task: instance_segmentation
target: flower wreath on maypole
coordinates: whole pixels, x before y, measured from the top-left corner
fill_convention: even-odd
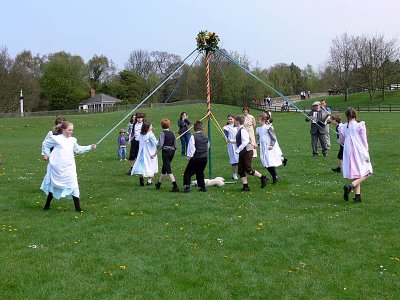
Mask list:
[[[208,137],[211,145],[211,118],[215,123],[218,129],[222,134],[225,137],[223,130],[212,113],[211,110],[211,101],[210,78],[210,61],[211,57],[215,50],[219,49],[218,43],[220,40],[219,36],[214,32],[200,31],[196,38],[197,44],[197,48],[199,52],[205,52],[206,76],[206,85],[207,107],[207,113],[205,117],[208,117]],[[212,167],[211,150],[211,146],[209,149],[209,178],[212,179]]]

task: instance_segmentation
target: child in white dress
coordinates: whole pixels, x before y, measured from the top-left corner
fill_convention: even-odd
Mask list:
[[[135,174],[140,175],[140,186],[144,186],[144,177],[148,178],[147,179],[147,185],[152,185],[152,179],[155,173],[158,173],[158,158],[156,154],[157,150],[157,140],[152,130],[153,128],[151,122],[143,122],[140,133],[136,139],[139,141],[139,148],[137,157],[131,171],[131,175]]]
[[[370,159],[369,150],[367,139],[365,122],[356,122],[357,113],[354,108],[349,107],[346,111],[347,123],[339,127],[339,143],[343,145],[343,167],[342,169],[343,177],[353,181],[343,187],[344,193],[344,200],[348,201],[349,194],[354,188],[355,196],[355,202],[361,202],[361,184],[368,176],[372,175],[372,167]]]
[[[232,179],[237,180],[238,180],[237,171],[237,170],[239,155],[235,152],[237,148],[236,143],[236,139],[237,129],[234,125],[235,116],[231,114],[230,113],[227,117],[227,125],[224,126],[223,129],[225,136],[230,163],[232,167]]]
[[[75,210],[81,212],[82,210],[80,206],[80,195],[77,177],[76,166],[74,157],[74,153],[84,153],[96,149],[96,143],[88,146],[78,146],[76,138],[72,137],[73,131],[73,124],[66,121],[61,125],[56,133],[43,141],[42,146],[42,156],[44,160],[49,160],[47,173],[41,185],[40,189],[42,190],[48,195],[44,210],[48,210],[53,197],[59,199],[63,197],[70,198],[72,197],[75,205]]]
[[[260,157],[262,165],[267,168],[268,172],[272,175],[273,183],[279,182],[279,178],[276,171],[276,167],[282,165],[286,166],[288,160],[284,157],[283,157],[281,149],[278,142],[272,125],[273,119],[265,115],[259,115],[258,120],[260,126],[256,128],[256,133],[259,137],[260,153]]]

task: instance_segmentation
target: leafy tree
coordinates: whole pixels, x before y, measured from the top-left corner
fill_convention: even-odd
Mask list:
[[[48,61],[44,64],[43,73],[41,80],[44,98],[48,101],[49,108],[52,110],[65,109],[73,109],[77,108],[79,103],[87,97],[89,89],[87,78],[87,70],[83,60],[80,56],[74,56],[65,52],[58,52],[49,55]]]
[[[13,59],[9,56],[7,47],[2,47],[0,50],[0,107],[2,112],[11,112],[17,109],[16,97],[15,93],[16,94],[18,90],[13,89],[11,85],[11,80],[10,75],[13,63]]]
[[[356,64],[356,53],[354,45],[355,38],[350,36],[346,32],[339,37],[336,37],[332,42],[330,49],[330,53],[329,64],[331,68],[334,72],[336,76],[337,80],[337,84],[341,91],[343,91],[345,96],[345,101],[348,101],[349,88],[354,84],[354,74],[353,70]]]
[[[132,103],[136,102],[144,96],[144,94],[148,91],[148,87],[144,79],[132,71],[125,70],[121,71],[116,79],[111,81],[105,82],[99,87],[98,91],[104,93],[111,95],[119,99],[123,100],[123,103]]]
[[[15,87],[15,89],[22,89],[24,94],[24,111],[40,110],[45,108],[45,102],[41,98],[41,94],[42,90],[40,84],[40,78],[42,71],[42,66],[45,58],[37,56],[33,57],[30,51],[24,51],[19,54],[16,57],[12,68],[10,74],[11,81]]]
[[[103,55],[97,56],[99,55],[94,55],[88,62],[86,66],[87,67],[89,80],[91,87],[96,90],[101,82],[109,79],[115,72],[115,67],[113,63],[109,61],[107,57]]]

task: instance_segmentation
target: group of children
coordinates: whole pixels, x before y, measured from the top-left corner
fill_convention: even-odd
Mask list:
[[[272,177],[272,183],[280,181],[275,168],[281,165],[286,165],[287,159],[283,156],[272,125],[272,116],[268,113],[258,116],[259,126],[256,131],[259,138],[258,144],[252,139],[247,130],[243,130],[245,121],[244,116],[227,115],[227,124],[223,128],[225,135],[230,163],[232,167],[232,179],[236,180],[241,179],[243,186],[242,191],[250,191],[248,184],[247,175],[255,176],[260,179],[262,189],[266,186],[268,178],[252,168],[253,153],[259,144],[261,163],[268,171]],[[158,162],[157,153],[162,150],[162,170],[159,180],[155,184],[156,189],[160,189],[164,177],[168,177],[173,185],[171,191],[175,192],[179,191],[171,166],[177,146],[177,142],[174,133],[170,131],[171,123],[169,119],[162,119],[161,124],[162,129],[158,142],[152,130],[152,124],[144,120],[145,116],[142,112],[133,115],[127,129],[129,142],[131,147],[130,152],[131,167],[127,175],[139,175],[139,185],[144,187],[146,178],[146,185],[152,185],[154,174],[158,172]],[[194,125],[194,134],[190,136],[186,151],[188,162],[183,178],[184,193],[190,192],[191,177],[195,174],[199,191],[205,192],[204,172],[208,159],[208,149],[210,145],[208,138],[204,135],[201,121],[196,121]],[[119,140],[124,135],[124,131],[120,130]],[[119,153],[122,145],[119,141]]]
[[[247,175],[259,178],[261,183],[261,189],[266,186],[269,178],[252,168],[253,150],[260,147],[260,161],[270,174],[274,184],[280,180],[275,168],[283,164],[286,167],[287,159],[283,156],[272,125],[273,121],[271,114],[267,113],[258,117],[258,122],[260,126],[255,129],[259,141],[252,141],[248,132],[244,127],[245,120],[244,116],[228,115],[226,125],[223,129],[225,134],[230,163],[232,167],[232,178],[236,180],[239,176],[243,185],[242,191],[250,191]],[[48,210],[53,197],[59,199],[64,197],[73,199],[76,211],[81,212],[79,190],[74,153],[83,153],[96,149],[96,144],[85,146],[78,145],[76,138],[72,137],[73,131],[73,124],[58,116],[53,130],[48,133],[42,144],[42,155],[44,160],[48,161],[47,172],[40,188],[48,195],[44,209]],[[178,145],[174,133],[170,131],[171,121],[165,118],[161,122],[162,129],[157,142],[151,122],[145,121],[145,114],[139,113],[133,116],[127,130],[130,149],[131,168],[127,174],[132,175],[139,175],[140,187],[145,185],[144,178],[147,178],[146,185],[152,185],[153,176],[158,172],[158,152],[162,151],[162,172],[155,186],[159,190],[165,176],[172,182],[172,192],[179,192],[179,188],[172,172],[171,163]],[[344,177],[353,181],[343,187],[343,197],[347,202],[352,189],[355,193],[354,202],[361,202],[360,184],[373,173],[369,155],[365,123],[356,121],[357,113],[352,107],[346,110],[347,124],[341,124],[340,114],[332,117],[333,123],[337,126],[338,140],[341,146],[338,156],[339,162],[338,168],[332,169],[336,172],[342,171]],[[189,193],[191,176],[196,175],[199,191],[206,192],[204,173],[208,158],[209,141],[203,130],[202,122],[197,120],[194,124],[194,133],[190,138],[187,148],[188,163],[183,176],[184,192]],[[126,142],[120,141],[125,136],[125,132],[121,129],[118,141],[120,150],[125,147],[125,151],[119,151],[120,159],[126,158]]]

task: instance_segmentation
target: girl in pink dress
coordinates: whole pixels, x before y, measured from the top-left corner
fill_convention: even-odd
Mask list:
[[[344,146],[343,159],[343,166],[342,170],[344,179],[345,177],[353,181],[343,187],[344,193],[344,200],[348,202],[348,196],[353,189],[355,193],[354,202],[361,202],[360,184],[369,176],[372,175],[372,167],[369,154],[365,122],[356,122],[357,113],[354,108],[349,107],[346,111],[347,123],[339,127],[339,143]]]

